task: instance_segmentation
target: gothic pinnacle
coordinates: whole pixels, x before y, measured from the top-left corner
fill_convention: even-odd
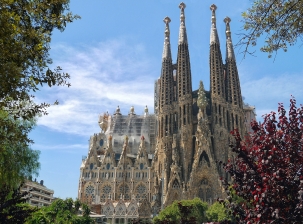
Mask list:
[[[168,17],[165,17],[164,20],[163,20],[166,25],[165,30],[165,39],[168,38],[169,38],[170,34],[169,28],[169,24],[171,21],[172,20]]]
[[[230,24],[231,20],[229,17],[226,17],[224,20],[224,21],[226,24],[226,36],[227,38],[231,38]]]
[[[233,47],[231,37],[230,25],[231,19],[228,17],[227,16],[224,20],[224,21],[226,24],[226,59],[235,59]]]
[[[179,7],[181,10],[181,14],[180,18],[181,22],[185,20],[184,10],[186,7],[185,3],[181,2],[179,5]]]
[[[211,29],[210,44],[215,43],[219,44],[219,40],[216,27],[216,17],[215,12],[217,8],[218,7],[214,4],[213,3],[210,7],[210,9],[212,12],[211,22],[212,24]]]
[[[215,29],[216,27],[216,19],[215,12],[217,8],[218,7],[214,4],[213,3],[210,7],[210,9],[212,12],[212,17],[211,22],[212,20],[212,25],[213,25]]]
[[[164,20],[163,20],[166,25],[165,28],[165,38],[163,51],[162,58],[167,58],[165,59],[171,58],[170,43],[170,35],[169,24],[171,21],[169,17],[165,17]]]
[[[181,2],[179,5],[180,10],[181,10],[180,18],[180,22],[179,39],[179,44],[186,43],[187,43],[187,37],[185,23],[185,19],[184,10],[186,7],[185,3]]]

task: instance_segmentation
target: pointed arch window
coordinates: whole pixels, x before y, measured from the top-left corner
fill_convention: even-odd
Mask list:
[[[180,187],[180,185],[177,179],[176,178],[173,182],[172,188],[175,189],[179,189]]]
[[[201,167],[205,165],[208,165],[206,166],[210,167],[210,161],[208,156],[206,152],[204,150],[200,156],[199,161],[199,167]]]

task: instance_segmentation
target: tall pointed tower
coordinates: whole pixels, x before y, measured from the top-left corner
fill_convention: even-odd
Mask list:
[[[185,22],[185,17],[184,10],[186,6],[182,1],[179,6],[181,11],[180,16],[180,24],[178,46],[177,69],[177,83],[178,101],[177,105],[179,118],[179,133],[181,134],[180,145],[180,152],[182,160],[182,179],[187,182],[190,175],[193,152],[193,145],[192,141],[193,129],[193,117],[192,106],[193,102],[192,95],[192,85],[191,72],[190,61],[187,36]]]
[[[228,112],[226,100],[226,92],[225,88],[226,84],[226,78],[225,73],[220,46],[216,25],[216,17],[215,13],[217,6],[213,4],[209,7],[212,13],[211,22],[210,49],[210,82],[211,118],[211,128],[212,136],[211,140],[213,152],[216,160],[221,161],[226,161],[228,153],[226,145],[228,145],[228,141],[226,139],[229,134],[227,128],[227,121],[226,119]]]
[[[162,57],[162,61],[161,76],[159,82],[159,93],[158,114],[157,118],[158,122],[158,131],[157,144],[155,154],[154,165],[154,171],[158,177],[163,177],[155,179],[155,185],[162,187],[158,187],[158,191],[160,191],[162,195],[160,204],[162,204],[165,199],[165,195],[167,190],[167,186],[169,178],[171,158],[171,153],[173,130],[173,116],[174,118],[173,101],[174,90],[173,81],[173,67],[171,54],[170,39],[170,34],[169,25],[170,21],[171,21],[169,17],[165,17],[164,21],[165,25],[165,37]]]
[[[216,24],[216,17],[215,12],[217,8],[217,6],[213,4],[209,7],[212,12],[211,24],[210,45],[210,84],[211,98],[214,100],[225,101],[225,81],[222,57],[220,48],[220,44],[217,31]]]
[[[234,128],[238,128],[241,134],[244,135],[244,130],[243,124],[244,120],[243,109],[243,104],[239,77],[236,63],[231,36],[230,25],[231,20],[228,16],[223,20],[226,24],[226,81],[226,93],[227,97],[226,98],[229,105],[229,109],[230,113],[228,117],[228,129],[233,130]]]
[[[169,17],[165,17],[164,21],[166,25],[165,28],[165,37],[162,58],[162,64],[160,82],[159,106],[159,126],[158,137],[163,138],[172,134],[172,127],[171,122],[172,118],[173,92],[173,69],[171,53],[170,40],[170,34],[169,25],[170,21],[171,21]]]

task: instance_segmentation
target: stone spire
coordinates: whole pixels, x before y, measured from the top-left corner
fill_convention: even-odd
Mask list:
[[[160,83],[160,101],[159,105],[161,111],[164,105],[170,105],[172,104],[173,94],[173,70],[171,54],[170,41],[170,36],[169,25],[170,21],[171,21],[169,17],[165,17],[163,21],[164,21],[165,25],[165,38],[163,51],[162,58],[162,65]]]
[[[160,81],[159,86],[159,102],[158,106],[159,120],[158,131],[159,137],[163,137],[169,133],[170,133],[169,125],[167,120],[170,115],[172,109],[173,103],[174,90],[173,79],[173,66],[172,62],[170,45],[169,38],[169,22],[171,21],[169,17],[164,17],[165,29],[165,37],[163,53],[162,58],[162,64]]]
[[[211,27],[210,44],[210,86],[211,94],[213,99],[219,97],[218,99],[220,98],[222,102],[226,100],[225,85],[225,79],[223,66],[222,55],[221,53],[219,40],[216,27],[216,21],[215,10],[218,8],[214,4],[210,6],[210,10],[212,11]]]
[[[215,43],[217,43],[219,46],[219,41],[216,25],[216,17],[215,12],[217,8],[218,7],[214,4],[213,3],[210,7],[210,9],[212,12],[211,23],[212,23],[211,27],[210,44]]]
[[[185,23],[185,21],[184,10],[186,6],[183,2],[178,6],[181,10],[181,14],[180,19],[181,20],[179,33],[178,52],[177,65],[178,89],[178,95],[179,101],[182,96],[189,94],[193,94],[192,93],[191,72],[188,45]]]
[[[166,25],[165,28],[165,37],[163,51],[162,58],[165,59],[163,58],[170,60],[171,60],[171,54],[170,39],[170,35],[169,24],[171,21],[169,17],[165,17],[164,20],[163,20]]]
[[[181,2],[179,6],[180,10],[181,8],[180,21],[179,38],[179,42],[178,42],[179,44],[184,43],[188,44],[187,43],[187,36],[185,24],[185,19],[184,10],[186,6],[185,3]]]
[[[231,20],[228,16],[223,20],[226,24],[226,67],[227,85],[226,90],[227,88],[227,101],[232,104],[232,105],[237,107],[242,108],[242,100],[240,84],[239,78],[234,51],[232,42],[231,37],[230,24]]]
[[[192,84],[191,71],[190,60],[186,30],[185,25],[185,18],[184,13],[185,5],[186,4],[182,3],[178,6],[181,10],[181,15],[180,17],[181,21],[180,26],[178,47],[177,66],[177,95],[178,103],[176,109],[178,120],[178,130],[183,137],[182,141],[180,143],[182,150],[179,151],[182,156],[182,161],[181,161],[183,177],[183,181],[187,182],[190,175],[190,170],[192,154],[192,140],[191,135],[193,128],[192,124],[193,119],[192,104],[193,106],[192,91]]]
[[[226,24],[226,59],[230,59],[235,60],[235,57],[233,47],[231,36],[230,25],[231,19],[228,17],[227,16],[224,20],[224,21]]]

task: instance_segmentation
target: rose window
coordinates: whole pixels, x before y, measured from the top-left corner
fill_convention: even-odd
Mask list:
[[[90,185],[86,188],[86,195],[92,195],[94,192],[94,187]]]
[[[142,194],[146,193],[146,187],[143,185],[139,185],[137,188],[137,192],[140,194]]]
[[[109,194],[111,191],[111,186],[107,185],[103,187],[103,191],[105,194]]]
[[[146,191],[147,191],[145,186],[144,185],[140,185],[136,188],[137,192],[136,198],[139,202],[140,201],[146,198]]]

